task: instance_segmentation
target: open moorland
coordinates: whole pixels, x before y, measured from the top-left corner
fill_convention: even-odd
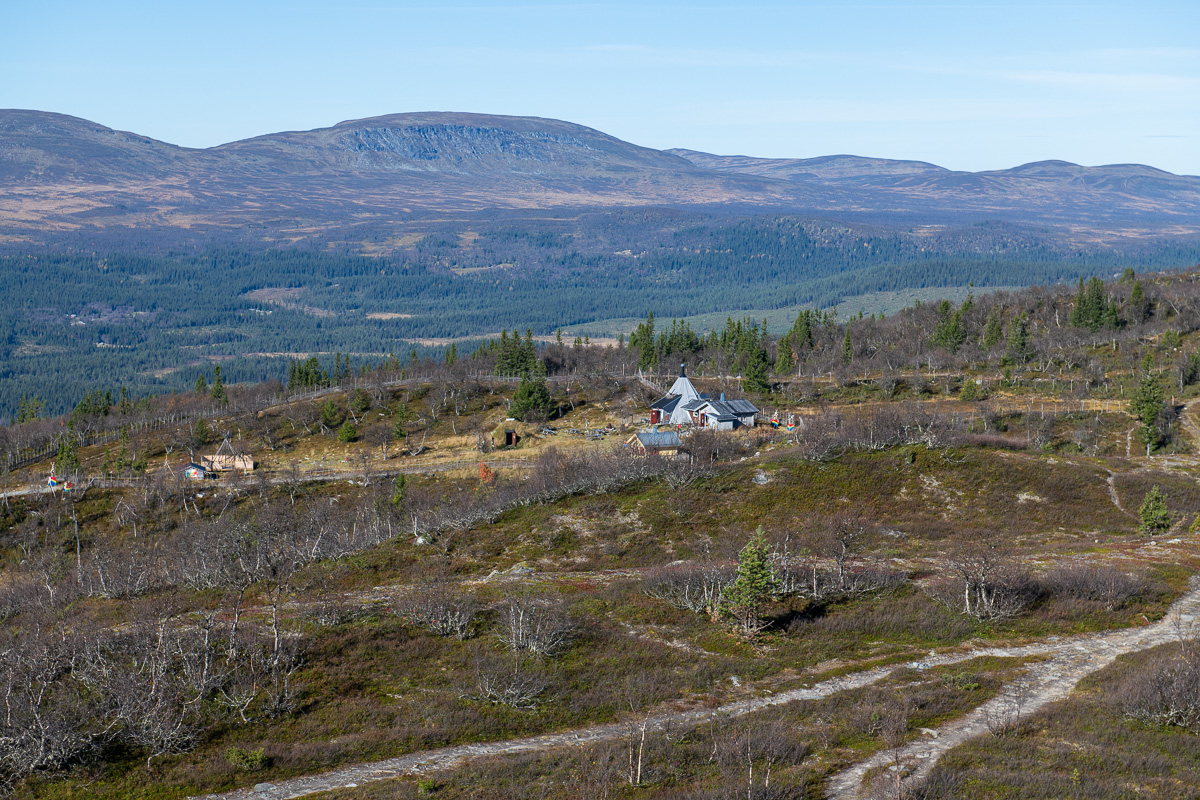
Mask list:
[[[0,526],[0,666],[6,709],[0,721],[0,775],[10,796],[28,798],[326,797],[567,798],[1070,797],[1192,797],[1197,779],[1200,475],[1200,273],[1132,275],[1117,280],[992,294],[850,321],[809,308],[779,337],[748,318],[707,333],[649,318],[616,346],[505,335],[439,361],[386,359],[370,369],[295,356],[286,384],[226,385],[217,369],[200,373],[193,392],[154,397],[89,391],[64,417],[45,417],[43,399],[22,397],[18,423],[3,429],[4,481]],[[698,391],[756,404],[757,424],[724,432],[688,425],[673,452],[641,453],[635,434],[649,431],[650,408],[678,378],[681,362]],[[197,479],[195,468],[241,457],[243,467]]]

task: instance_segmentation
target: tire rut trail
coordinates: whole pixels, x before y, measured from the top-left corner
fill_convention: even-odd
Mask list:
[[[1048,660],[1030,665],[1025,675],[998,695],[961,718],[952,721],[895,751],[884,751],[833,776],[828,782],[825,797],[846,800],[863,796],[863,779],[870,770],[899,766],[906,771],[903,783],[910,786],[927,777],[940,757],[951,749],[998,726],[1008,727],[1052,702],[1066,697],[1082,678],[1112,663],[1117,657],[1174,641],[1182,630],[1195,630],[1200,613],[1200,586],[1193,582],[1193,588],[1174,603],[1166,616],[1154,625],[1083,637],[1074,637],[1047,645],[1028,648],[1050,656]]]
[[[1028,713],[1069,693],[1080,678],[1104,666],[1120,655],[1171,641],[1176,634],[1177,622],[1192,623],[1200,612],[1200,585],[1178,599],[1161,622],[1148,627],[1066,638],[1058,641],[1021,646],[982,648],[922,658],[922,668],[948,665],[984,656],[1011,657],[1050,655],[1049,661],[1031,666],[1028,675],[1005,693],[967,715],[940,728],[936,739],[915,742],[906,747],[902,757],[920,765],[911,779],[925,775],[939,756],[952,746],[987,730],[988,720],[999,711],[1021,702],[1021,713]],[[627,734],[625,722],[595,725],[562,732],[495,742],[451,746],[343,768],[316,775],[294,778],[206,796],[197,800],[282,800],[390,779],[455,768],[477,758],[542,751],[615,740]],[[648,731],[661,731],[676,725],[698,724],[715,716],[740,716],[793,701],[818,699],[876,683],[904,665],[889,665],[833,678],[809,687],[794,689],[763,697],[727,703],[718,707],[660,713],[650,718]],[[856,797],[862,777],[870,768],[891,763],[891,753],[874,757],[834,776],[828,788],[831,797]]]

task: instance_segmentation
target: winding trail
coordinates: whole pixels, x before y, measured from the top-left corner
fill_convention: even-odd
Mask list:
[[[906,771],[905,784],[910,785],[926,777],[943,754],[958,745],[978,735],[1014,724],[1020,719],[1069,694],[1082,678],[1108,665],[1119,656],[1172,642],[1183,631],[1195,631],[1200,615],[1200,585],[1193,588],[1175,602],[1163,620],[1151,626],[1120,630],[1099,635],[1071,638],[1023,649],[1029,653],[1040,653],[1050,656],[1046,661],[1031,665],[1023,678],[983,705],[910,743],[898,751],[884,751],[833,776],[827,784],[826,798],[857,798],[869,793],[862,783],[867,772],[879,768],[890,768],[898,764]]]
[[[942,753],[959,743],[988,730],[989,721],[1018,707],[1023,715],[1068,694],[1080,678],[1108,664],[1119,655],[1170,642],[1177,634],[1178,624],[1194,624],[1200,614],[1200,585],[1177,600],[1162,621],[1149,627],[1080,636],[1018,647],[981,648],[927,657],[921,661],[922,668],[952,664],[984,656],[1017,657],[1048,655],[1048,661],[1032,665],[1023,681],[962,718],[942,726],[936,738],[923,739],[906,746],[900,760],[917,765],[909,780],[924,776]],[[551,734],[495,742],[454,746],[338,769],[326,773],[205,796],[202,800],[283,800],[346,787],[454,768],[476,758],[541,751],[619,739],[627,733],[626,723],[610,723]],[[716,715],[739,716],[794,701],[818,699],[873,684],[901,667],[890,665],[830,679],[812,686],[730,703],[718,707],[666,712],[651,717],[647,730],[660,731],[676,725],[695,725]],[[894,753],[882,753],[836,775],[829,783],[829,797],[856,798],[862,778],[869,769],[891,763]]]

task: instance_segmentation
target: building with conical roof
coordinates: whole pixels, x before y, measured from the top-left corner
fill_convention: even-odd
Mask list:
[[[681,363],[679,376],[666,394],[650,406],[652,424],[692,424],[693,420],[690,407],[710,398],[706,395],[701,395],[687,377],[685,364]]]

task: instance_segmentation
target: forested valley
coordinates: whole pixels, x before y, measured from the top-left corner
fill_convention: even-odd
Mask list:
[[[1134,269],[1184,268],[1200,261],[1200,246],[1178,241],[1150,241],[1115,247],[1070,243],[1061,236],[1002,224],[906,231],[791,217],[730,217],[651,209],[534,220],[420,223],[409,236],[375,239],[366,231],[356,243],[317,241],[306,246],[268,249],[145,241],[135,247],[110,237],[96,242],[65,237],[57,248],[28,252],[9,245],[0,261],[5,276],[0,411],[14,419],[22,396],[37,396],[54,414],[68,410],[91,390],[159,395],[189,388],[201,366],[219,362],[231,384],[284,378],[288,358],[349,354],[358,366],[441,354],[453,340],[460,351],[504,330],[530,330],[539,337],[587,325],[588,331],[614,339],[651,311],[664,320],[714,312],[830,307],[847,296],[906,289],[1043,285]]]

